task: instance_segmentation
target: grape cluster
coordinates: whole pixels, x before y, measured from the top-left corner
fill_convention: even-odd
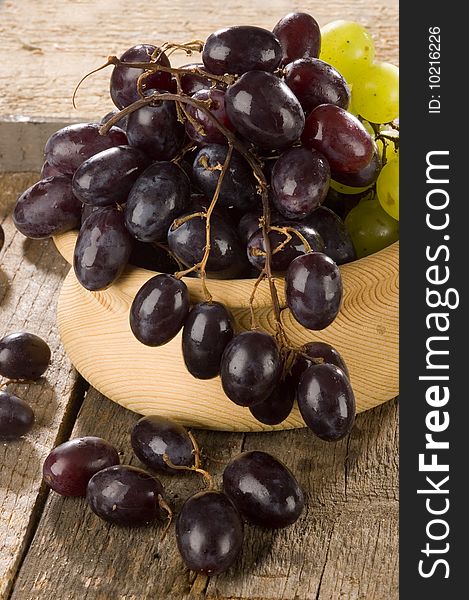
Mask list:
[[[286,302],[294,318],[307,329],[318,331],[330,326],[340,311],[343,289],[339,266],[380,249],[398,239],[398,69],[391,64],[374,62],[373,38],[361,25],[345,21],[332,22],[321,30],[312,15],[293,12],[279,21],[272,31],[252,26],[227,27],[211,34],[205,42],[135,46],[105,64],[113,67],[109,93],[118,110],[105,116],[100,123],[74,124],[55,133],[46,144],[42,179],[19,197],[13,215],[18,230],[31,237],[40,238],[79,228],[73,264],[77,280],[89,291],[105,290],[118,279],[129,262],[158,272],[143,285],[133,300],[128,317],[132,333],[143,344],[156,347],[171,341],[182,329],[182,353],[189,373],[204,380],[219,375],[226,396],[238,405],[248,407],[257,420],[274,426],[287,418],[296,397],[306,424],[323,439],[336,440],[347,434],[353,423],[355,401],[343,360],[329,362],[334,350],[324,346],[294,347],[282,325],[275,275],[284,276]],[[256,278],[251,302],[252,330],[239,333],[229,310],[210,296],[209,278]],[[270,288],[276,330],[274,336],[259,329],[253,306],[256,288],[265,279]],[[173,68],[168,57],[177,49],[201,53],[201,62]],[[192,306],[184,276],[199,276],[206,301]],[[292,377],[299,361],[307,367],[301,377]]]
[[[304,494],[294,476],[284,464],[270,454],[258,451],[245,452],[232,459],[224,469],[222,491],[215,490],[210,474],[201,468],[201,454],[194,436],[178,423],[168,418],[154,415],[141,418],[133,427],[130,438],[133,451],[146,468],[157,474],[175,475],[182,471],[194,471],[203,475],[208,485],[206,490],[196,493],[185,500],[176,520],[176,542],[182,558],[190,570],[212,576],[227,570],[234,562],[242,547],[244,535],[244,521],[265,528],[283,528],[296,522],[303,510]],[[129,465],[121,465],[117,450],[103,438],[89,436],[70,440],[53,449],[43,464],[43,478],[50,488],[62,496],[82,496],[95,514],[105,521],[122,526],[140,526],[162,521],[163,510],[169,520],[163,534],[167,532],[173,516],[173,511],[165,499],[165,491],[160,479],[141,468]]]
[[[32,408],[22,399],[5,389],[10,383],[19,382],[25,382],[29,383],[37,381],[43,374],[49,365],[51,354],[50,349],[46,342],[36,335],[31,333],[22,331],[9,334],[0,339],[0,377],[4,377],[6,381],[0,384],[0,439],[15,440],[29,432],[33,428],[35,416]]]

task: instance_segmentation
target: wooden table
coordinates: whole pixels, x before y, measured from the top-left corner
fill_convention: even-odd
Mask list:
[[[398,523],[398,477],[397,400],[359,416],[350,437],[332,446],[320,441],[305,430],[263,434],[237,434],[201,431],[196,435],[212,461],[207,464],[218,480],[225,461],[242,450],[259,449],[275,453],[295,472],[307,494],[306,510],[295,526],[273,533],[248,526],[242,556],[228,573],[212,579],[191,574],[184,567],[176,551],[173,529],[162,543],[159,528],[119,529],[97,519],[86,507],[83,500],[64,499],[48,491],[41,483],[41,464],[51,448],[70,437],[89,434],[105,437],[122,451],[122,462],[139,463],[131,454],[129,431],[137,418],[91,389],[77,374],[64,354],[55,326],[57,294],[68,267],[49,241],[31,241],[17,234],[8,215],[18,194],[36,180],[44,138],[62,122],[95,118],[111,108],[105,97],[107,74],[97,74],[79,93],[79,113],[73,112],[68,99],[79,76],[100,63],[109,53],[117,53],[138,42],[204,38],[210,31],[229,24],[250,23],[271,27],[284,13],[300,8],[316,15],[321,24],[338,17],[362,21],[374,31],[379,57],[397,62],[397,0],[335,0],[317,5],[276,0],[263,4],[240,0],[234,3],[201,2],[176,0],[134,4],[124,0],[82,1],[7,0],[0,4],[0,49],[4,58],[0,71],[0,220],[6,232],[6,245],[0,253],[0,335],[20,329],[30,330],[47,339],[54,356],[45,380],[38,385],[18,385],[13,388],[34,407],[38,419],[34,430],[22,441],[0,445],[0,598],[19,600],[126,600],[203,598],[265,600],[392,600],[398,597],[397,533]],[[163,478],[171,502],[179,509],[185,496],[203,487],[201,481],[191,474],[176,478]]]

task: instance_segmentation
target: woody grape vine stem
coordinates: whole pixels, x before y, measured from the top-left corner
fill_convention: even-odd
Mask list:
[[[266,256],[265,261],[265,275],[268,281],[272,302],[277,338],[281,345],[287,345],[287,337],[282,325],[280,317],[281,309],[277,290],[271,269],[272,253],[269,235],[270,229],[270,210],[267,191],[268,185],[259,162],[237,137],[219,121],[207,107],[206,103],[181,93],[163,93],[155,91],[124,108],[115,115],[100,128],[100,132],[103,136],[124,117],[141,108],[159,101],[171,101],[186,106],[191,106],[197,109],[209,119],[212,123],[225,137],[231,150],[237,150],[249,164],[258,183],[258,188],[262,201],[263,215],[260,221],[263,234],[264,246]],[[186,69],[176,69],[169,67],[165,67],[156,63],[137,63],[123,62],[113,56],[108,58],[108,62],[102,67],[110,65],[156,71],[162,71],[177,74],[189,74],[193,71]],[[228,83],[227,78],[232,82],[233,76],[213,76],[209,73],[201,72],[200,75],[208,79]]]

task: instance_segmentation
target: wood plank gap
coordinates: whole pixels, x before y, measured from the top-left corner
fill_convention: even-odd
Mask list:
[[[330,553],[330,549],[335,528],[336,524],[335,523],[331,529],[329,537],[328,542],[324,564],[319,578],[318,587],[316,595],[316,600],[320,600],[320,596],[321,588],[324,576],[328,562]]]
[[[23,544],[16,567],[9,586],[6,590],[4,600],[10,600],[13,594],[18,575],[22,567],[40,523],[49,493],[49,487],[42,482],[35,502],[32,510],[29,523],[23,540]],[[79,376],[72,387],[70,394],[70,399],[54,443],[54,447],[64,442],[69,439],[79,413],[90,385],[80,376]]]
[[[348,468],[349,454],[351,435],[350,433],[347,437],[346,449],[344,461],[344,492],[345,502],[347,502],[347,495],[348,473]]]

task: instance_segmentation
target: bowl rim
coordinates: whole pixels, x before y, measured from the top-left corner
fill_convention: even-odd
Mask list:
[[[250,279],[208,279],[207,284],[214,301],[221,301],[229,307],[249,309],[254,280]],[[158,273],[143,268],[129,265],[116,283],[104,291],[120,293],[133,297],[143,284]],[[345,279],[355,276],[362,266],[373,267],[374,262],[379,263],[386,254],[386,259],[398,264],[399,258],[399,241],[396,242],[374,254],[340,266],[340,270]],[[73,266],[73,254],[78,235],[78,230],[73,230],[53,236],[54,244],[61,255],[69,264]],[[271,309],[271,297],[268,281],[263,281],[258,286],[252,308],[259,309]],[[191,297],[194,301],[199,302],[205,300],[199,278],[183,277],[182,279],[189,289]],[[280,301],[280,308],[283,309],[287,307],[284,289],[284,277],[274,277]]]

